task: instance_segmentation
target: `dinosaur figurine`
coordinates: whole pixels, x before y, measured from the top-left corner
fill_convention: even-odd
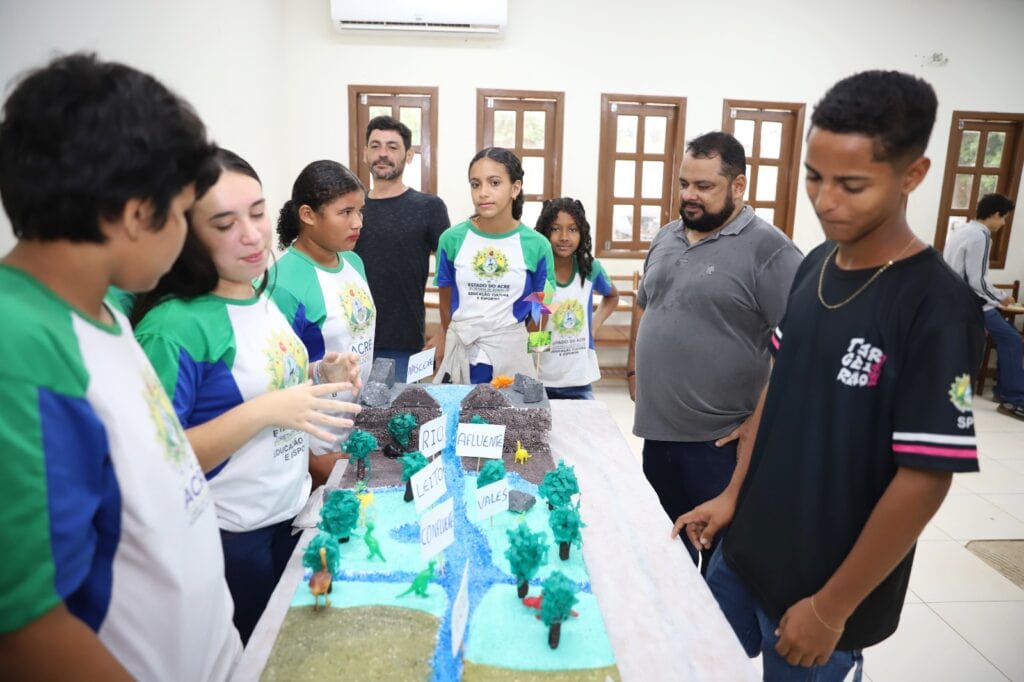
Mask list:
[[[312,574],[309,580],[309,588],[314,597],[314,611],[319,611],[319,597],[323,595],[326,607],[330,607],[330,601],[327,595],[331,593],[332,589],[332,573],[327,569],[326,548],[321,547],[319,552],[321,563],[321,569]]]
[[[543,601],[543,595],[540,596],[528,597],[522,599],[523,604],[528,607],[539,611],[542,607]],[[575,611],[571,609],[570,613],[572,617],[578,617],[579,614]],[[538,613],[536,618],[540,619],[540,615]]]
[[[387,562],[386,558],[382,554],[378,540],[372,536],[375,525],[373,521],[367,519],[366,524],[366,529],[363,535],[364,541],[370,552],[366,560],[372,560],[375,556],[379,557],[382,561]]]
[[[515,463],[520,464],[525,464],[527,460],[531,458],[531,456],[527,450],[521,446],[521,442],[517,439],[517,449],[515,453]]]
[[[427,568],[420,572],[414,579],[409,588],[396,597],[403,597],[411,593],[424,598],[428,596],[427,589],[429,582],[434,576],[434,570],[436,563],[434,560],[430,560]]]

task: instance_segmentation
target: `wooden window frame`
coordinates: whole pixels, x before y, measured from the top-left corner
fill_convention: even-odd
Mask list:
[[[519,105],[513,105],[513,110],[517,111],[517,119],[515,143],[510,149],[521,160],[527,156],[539,156],[545,160],[545,175],[542,194],[524,194],[524,201],[536,202],[561,196],[564,122],[564,91],[519,90],[484,88],[478,88],[476,92],[476,143],[479,150],[493,145],[493,116],[488,121],[488,99],[520,100]],[[545,117],[545,144],[543,149],[527,149],[523,147],[523,133],[522,116],[525,111],[538,111],[546,109],[528,107],[530,101],[549,103],[553,106],[553,116]],[[489,132],[491,142],[486,141]]]
[[[957,174],[971,174],[977,177],[984,174],[958,164],[963,131],[970,129],[959,122],[973,122],[983,124],[1003,123],[1016,128],[1013,148],[1004,145],[1002,168],[1006,168],[1005,184],[997,185],[995,191],[1014,199],[1019,192],[1024,161],[1024,113],[979,112],[954,110],[952,114],[945,166],[934,243],[937,250],[941,252],[944,248],[950,218],[961,215],[966,219],[975,215],[979,191],[979,182],[973,182],[967,209],[951,209],[951,204]],[[990,253],[989,266],[994,269],[1005,269],[1012,226],[1012,212],[1004,226],[993,238],[993,246]],[[985,150],[979,139],[978,156],[983,157]]]
[[[686,97],[681,97],[610,93],[601,93],[601,110],[597,213],[594,238],[595,255],[604,258],[645,258],[650,243],[639,238],[641,225],[635,224],[634,238],[625,247],[617,246],[625,242],[613,240],[613,208],[616,203],[614,193],[614,176],[615,160],[635,160],[634,194],[642,191],[642,168],[644,160],[664,162],[663,192],[660,209],[660,222],[663,227],[679,212],[679,194],[676,187],[685,141]],[[639,118],[637,133],[637,151],[630,154],[617,151],[615,126],[611,124],[617,117],[610,116],[612,103],[637,106],[658,105],[675,107],[675,122],[671,128],[666,127],[666,137],[675,136],[668,154],[648,154],[642,150],[643,114]],[[654,204],[653,200],[644,201],[642,196],[633,196],[634,218],[638,215],[639,207],[645,204]]]
[[[774,224],[792,239],[796,209],[796,200],[802,150],[804,123],[806,107],[805,103],[764,101],[733,99],[723,99],[722,130],[733,134],[735,119],[730,115],[733,109],[759,110],[767,112],[776,111],[785,111],[793,114],[796,120],[793,138],[792,157],[787,165],[782,164],[782,150],[780,150],[778,183],[789,182],[787,205],[782,217],[776,210]],[[759,149],[760,126],[755,126],[754,149]],[[748,203],[757,203],[754,187],[749,194]],[[760,164],[748,158],[748,164],[753,167]]]
[[[361,154],[365,146],[366,126],[370,120],[360,121],[360,98],[364,95],[368,97],[380,96],[396,98],[393,103],[387,104],[393,107],[402,107],[402,96],[427,97],[427,104],[409,102],[405,104],[421,108],[420,145],[413,145],[413,150],[421,156],[420,192],[437,194],[438,142],[438,87],[412,86],[348,85],[349,139],[349,167],[370,191],[370,171]],[[369,101],[365,106],[376,106]]]

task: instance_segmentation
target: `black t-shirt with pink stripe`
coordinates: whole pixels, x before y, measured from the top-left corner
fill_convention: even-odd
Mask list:
[[[818,286],[823,260],[829,258],[824,277],[823,297],[832,306],[847,299],[870,279],[878,269],[843,271],[836,268],[832,243],[825,243],[806,256],[796,275],[784,317],[771,340],[775,363],[752,459],[723,548],[726,560],[762,601],[769,614],[778,620],[792,604],[820,589],[848,555],[874,508],[900,466],[958,472],[978,471],[971,401],[973,380],[980,362],[983,341],[982,310],[968,287],[952,273],[932,247],[891,266],[848,303],[832,311],[819,303]],[[895,631],[907,587],[914,551],[863,601],[848,621],[838,648],[857,649],[879,642]]]

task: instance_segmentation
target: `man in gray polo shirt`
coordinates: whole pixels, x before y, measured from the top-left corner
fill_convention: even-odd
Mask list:
[[[671,520],[719,494],[727,486],[735,467],[738,448],[750,448],[755,434],[744,428],[767,382],[770,370],[769,337],[782,317],[791,283],[802,255],[782,232],[756,215],[744,202],[746,159],[742,145],[733,136],[715,131],[689,141],[679,172],[681,219],[664,226],[651,242],[637,299],[641,312],[635,350],[631,349],[628,375],[631,395],[636,402],[633,434],[644,438],[643,470]],[[685,542],[696,563],[697,552]]]

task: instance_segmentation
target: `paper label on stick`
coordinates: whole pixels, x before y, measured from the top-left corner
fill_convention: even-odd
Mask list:
[[[456,442],[456,455],[460,457],[474,457],[500,459],[502,455],[506,425],[461,423],[458,426]]]
[[[418,443],[420,452],[424,455],[428,457],[440,451],[445,447],[446,439],[446,427],[447,417],[443,413],[442,415],[432,420],[427,422],[420,427]]]
[[[438,457],[422,469],[414,474],[410,479],[414,496],[416,512],[421,513],[427,509],[437,500],[447,492],[443,458]]]
[[[469,563],[467,559],[461,579],[459,590],[453,602],[451,616],[451,641],[453,657],[457,656],[464,637],[468,616],[468,583]]]
[[[508,484],[505,478],[476,489],[477,519],[481,521],[501,512],[508,510],[509,506]]]
[[[454,507],[453,500],[449,498],[424,514],[420,519],[420,539],[421,553],[423,560],[429,560],[435,556],[453,543],[455,538],[454,519]]]
[[[435,350],[432,348],[411,355],[408,362],[407,375],[406,383],[412,383],[417,381],[422,378],[434,375],[434,360]]]

